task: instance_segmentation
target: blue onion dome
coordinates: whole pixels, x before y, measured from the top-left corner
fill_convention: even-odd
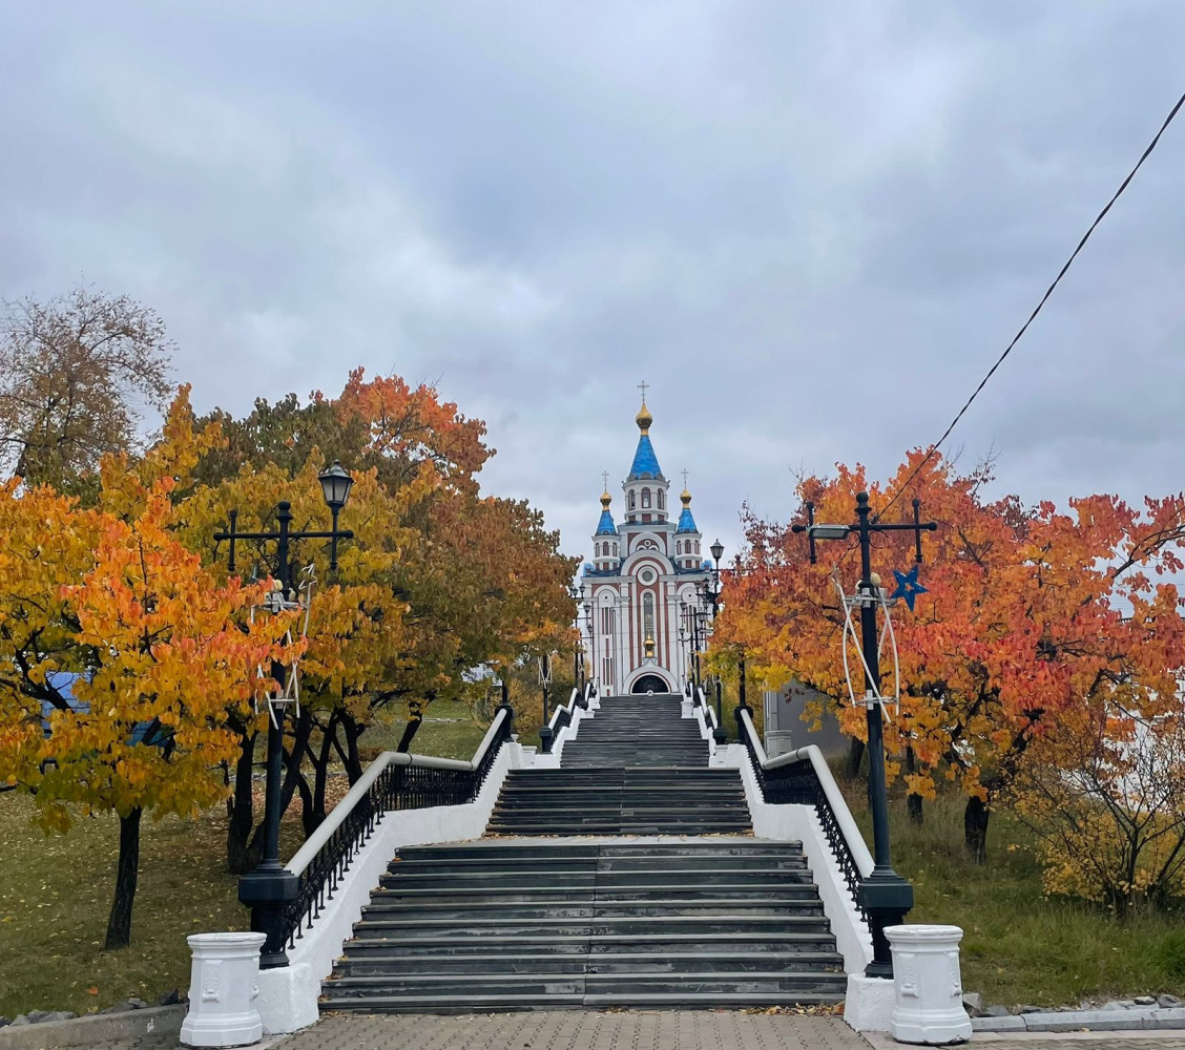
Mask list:
[[[611,497],[608,491],[604,491],[601,497],[602,510],[595,535],[617,535],[617,532],[610,509]]]
[[[594,573],[594,567],[592,563],[585,562],[583,566],[582,575],[588,575]]]
[[[690,507],[692,497],[688,490],[685,488],[680,497],[683,504],[683,508],[678,523],[676,533],[698,533],[698,529],[694,520]]]
[[[628,480],[634,480],[651,478],[664,480],[660,467],[649,436],[649,429],[654,420],[643,400],[642,408],[635,419],[641,432]]]

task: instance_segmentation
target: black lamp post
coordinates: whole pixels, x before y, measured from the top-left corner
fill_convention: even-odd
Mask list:
[[[548,682],[550,666],[549,655],[545,653],[541,658],[542,707],[543,717],[543,723],[539,733],[540,739],[540,746],[542,754],[550,754],[552,748],[554,733],[549,725],[548,708]]]
[[[719,601],[721,592],[720,579],[720,562],[724,549],[723,544],[717,539],[709,548],[714,560],[715,567],[703,584],[703,592],[706,599],[711,605],[711,620],[714,621],[719,609]],[[716,679],[716,718],[717,724],[713,734],[714,743],[722,746],[727,740],[727,732],[724,728],[722,714],[722,686],[718,673]]]
[[[579,689],[582,704],[585,685],[585,667],[583,633],[577,629],[578,638],[574,654],[574,685]],[[581,604],[584,594],[584,586],[577,587],[574,585],[569,588],[569,594],[577,604],[577,625],[579,623]]]
[[[816,561],[815,542],[820,539],[845,539],[853,531],[859,535],[861,555],[861,579],[859,585],[861,641],[865,665],[869,766],[869,797],[873,820],[874,846],[874,870],[860,885],[859,903],[868,915],[874,950],[873,960],[866,969],[866,976],[893,977],[891,951],[883,929],[901,922],[914,905],[913,885],[894,871],[891,865],[882,713],[880,704],[871,698],[880,695],[880,675],[878,651],[877,607],[881,600],[878,582],[873,580],[870,562],[870,541],[872,533],[894,531],[915,531],[916,561],[921,562],[921,531],[935,531],[937,523],[919,523],[919,500],[913,499],[914,520],[912,524],[885,524],[870,522],[869,494],[860,491],[857,495],[857,521],[851,525],[815,524],[813,517],[813,504],[807,503],[808,525],[793,525],[793,532],[807,532],[812,565]]]
[[[239,901],[251,908],[251,929],[266,935],[260,958],[260,968],[282,967],[288,964],[283,933],[283,912],[285,904],[295,899],[299,888],[298,878],[283,867],[279,858],[284,706],[269,704],[266,765],[263,858],[257,868],[242,877],[239,883]],[[330,569],[336,570],[337,540],[353,538],[353,531],[337,529],[338,515],[346,503],[353,483],[352,477],[336,462],[318,475],[324,498],[332,513],[333,527],[330,531],[291,531],[292,516],[290,501],[281,501],[277,508],[278,529],[273,532],[240,532],[236,530],[237,510],[229,511],[229,530],[215,533],[215,541],[230,540],[228,567],[232,574],[236,569],[236,540],[277,540],[278,580],[282,608],[289,605],[292,588],[290,541],[305,539],[329,539],[331,543]],[[286,674],[283,664],[274,661],[272,670],[279,692],[283,694]]]
[[[597,649],[595,641],[594,631],[593,610],[591,602],[586,600],[583,606],[586,626],[588,630],[589,642],[588,654],[592,672],[592,676],[595,682],[597,676],[597,669],[596,665],[597,655]],[[584,592],[582,587],[582,595]]]

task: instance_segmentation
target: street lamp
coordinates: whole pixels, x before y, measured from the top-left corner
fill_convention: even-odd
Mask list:
[[[715,567],[704,582],[703,589],[705,597],[711,604],[711,618],[713,623],[718,612],[721,592],[720,579],[720,560],[724,551],[724,545],[717,539],[709,548],[714,560]],[[722,746],[727,741],[727,732],[723,725],[722,710],[722,687],[719,674],[716,674],[716,727],[713,734],[714,743]],[[705,619],[708,613],[704,610]]]
[[[285,904],[295,899],[299,890],[299,878],[284,868],[279,859],[284,706],[269,703],[266,764],[263,859],[258,867],[241,878],[239,884],[239,901],[251,908],[251,930],[267,935],[260,956],[261,969],[287,966],[283,929],[283,913]],[[229,512],[229,530],[214,533],[214,541],[229,540],[228,569],[232,573],[236,572],[236,541],[250,539],[277,542],[278,579],[281,607],[288,607],[292,584],[290,541],[305,539],[329,539],[331,543],[331,569],[336,569],[336,544],[338,539],[353,539],[353,531],[337,529],[338,515],[348,499],[353,479],[336,461],[319,475],[324,498],[332,513],[333,527],[330,531],[291,531],[292,516],[290,501],[281,501],[277,507],[278,530],[273,532],[237,532],[237,509]],[[273,661],[272,670],[279,696],[284,694],[286,671],[282,664]]]
[[[861,579],[858,586],[867,713],[869,768],[869,798],[873,821],[874,847],[874,870],[860,883],[858,901],[868,915],[874,955],[865,972],[869,977],[893,977],[890,947],[884,932],[885,927],[901,923],[914,904],[913,886],[896,872],[891,866],[882,713],[880,704],[872,698],[881,696],[876,609],[881,600],[878,581],[874,581],[870,561],[870,543],[873,532],[914,531],[917,562],[921,562],[921,531],[935,531],[937,523],[919,523],[919,499],[912,500],[914,519],[912,524],[883,524],[869,521],[870,510],[868,493],[860,491],[857,495],[857,522],[850,525],[824,525],[814,523],[814,505],[806,503],[808,524],[792,526],[792,532],[808,534],[811,564],[816,562],[815,541],[822,539],[843,539],[853,532],[858,533],[861,553]]]
[[[550,674],[550,663],[549,654],[544,653],[540,660],[540,675],[542,687],[542,725],[539,733],[541,753],[550,755],[554,737],[554,731],[549,727],[548,708],[548,689]]]
[[[585,674],[584,645],[583,634],[579,629],[581,606],[581,601],[584,595],[584,586],[570,585],[569,590],[569,595],[576,604],[577,636],[577,642],[574,654],[574,685],[579,689],[582,705],[584,700]]]

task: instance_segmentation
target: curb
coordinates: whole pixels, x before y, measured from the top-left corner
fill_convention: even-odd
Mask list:
[[[111,1041],[125,1041],[149,1036],[179,1034],[188,1009],[187,1003],[160,1007],[150,1007],[110,1014],[98,1014],[66,1020],[0,1028],[0,1050],[48,1050],[52,1048],[80,1046]]]
[[[972,1018],[973,1033],[1059,1033],[1084,1031],[1099,1032],[1176,1030],[1185,1028],[1185,1007],[1159,1008],[1150,1007],[1145,1009],[1097,1010],[1031,1013],[1004,1017],[986,1017]]]

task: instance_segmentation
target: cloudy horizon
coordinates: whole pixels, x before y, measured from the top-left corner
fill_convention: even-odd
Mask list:
[[[1166,2],[945,5],[856,0],[841,6],[695,0],[648,4],[310,4],[96,5],[8,5],[0,42],[0,298],[53,298],[84,280],[157,309],[178,344],[175,378],[192,382],[195,408],[247,412],[253,398],[340,391],[352,366],[433,383],[467,415],[486,419],[497,455],[482,474],[484,489],[539,505],[569,554],[589,553],[604,470],[616,499],[635,447],[639,381],[649,382],[655,451],[676,492],[687,468],[699,527],[736,551],[741,503],[781,520],[793,509],[794,473],[859,462],[883,479],[910,449],[934,441],[994,361],[1181,94],[1179,50],[1185,7]],[[1029,332],[950,439],[970,462],[994,449],[999,488],[1029,501],[1106,491],[1132,499],[1181,491],[1183,310],[1175,294],[1185,269],[1185,223],[1178,203],[1185,144],[1185,120],[1173,126]]]

